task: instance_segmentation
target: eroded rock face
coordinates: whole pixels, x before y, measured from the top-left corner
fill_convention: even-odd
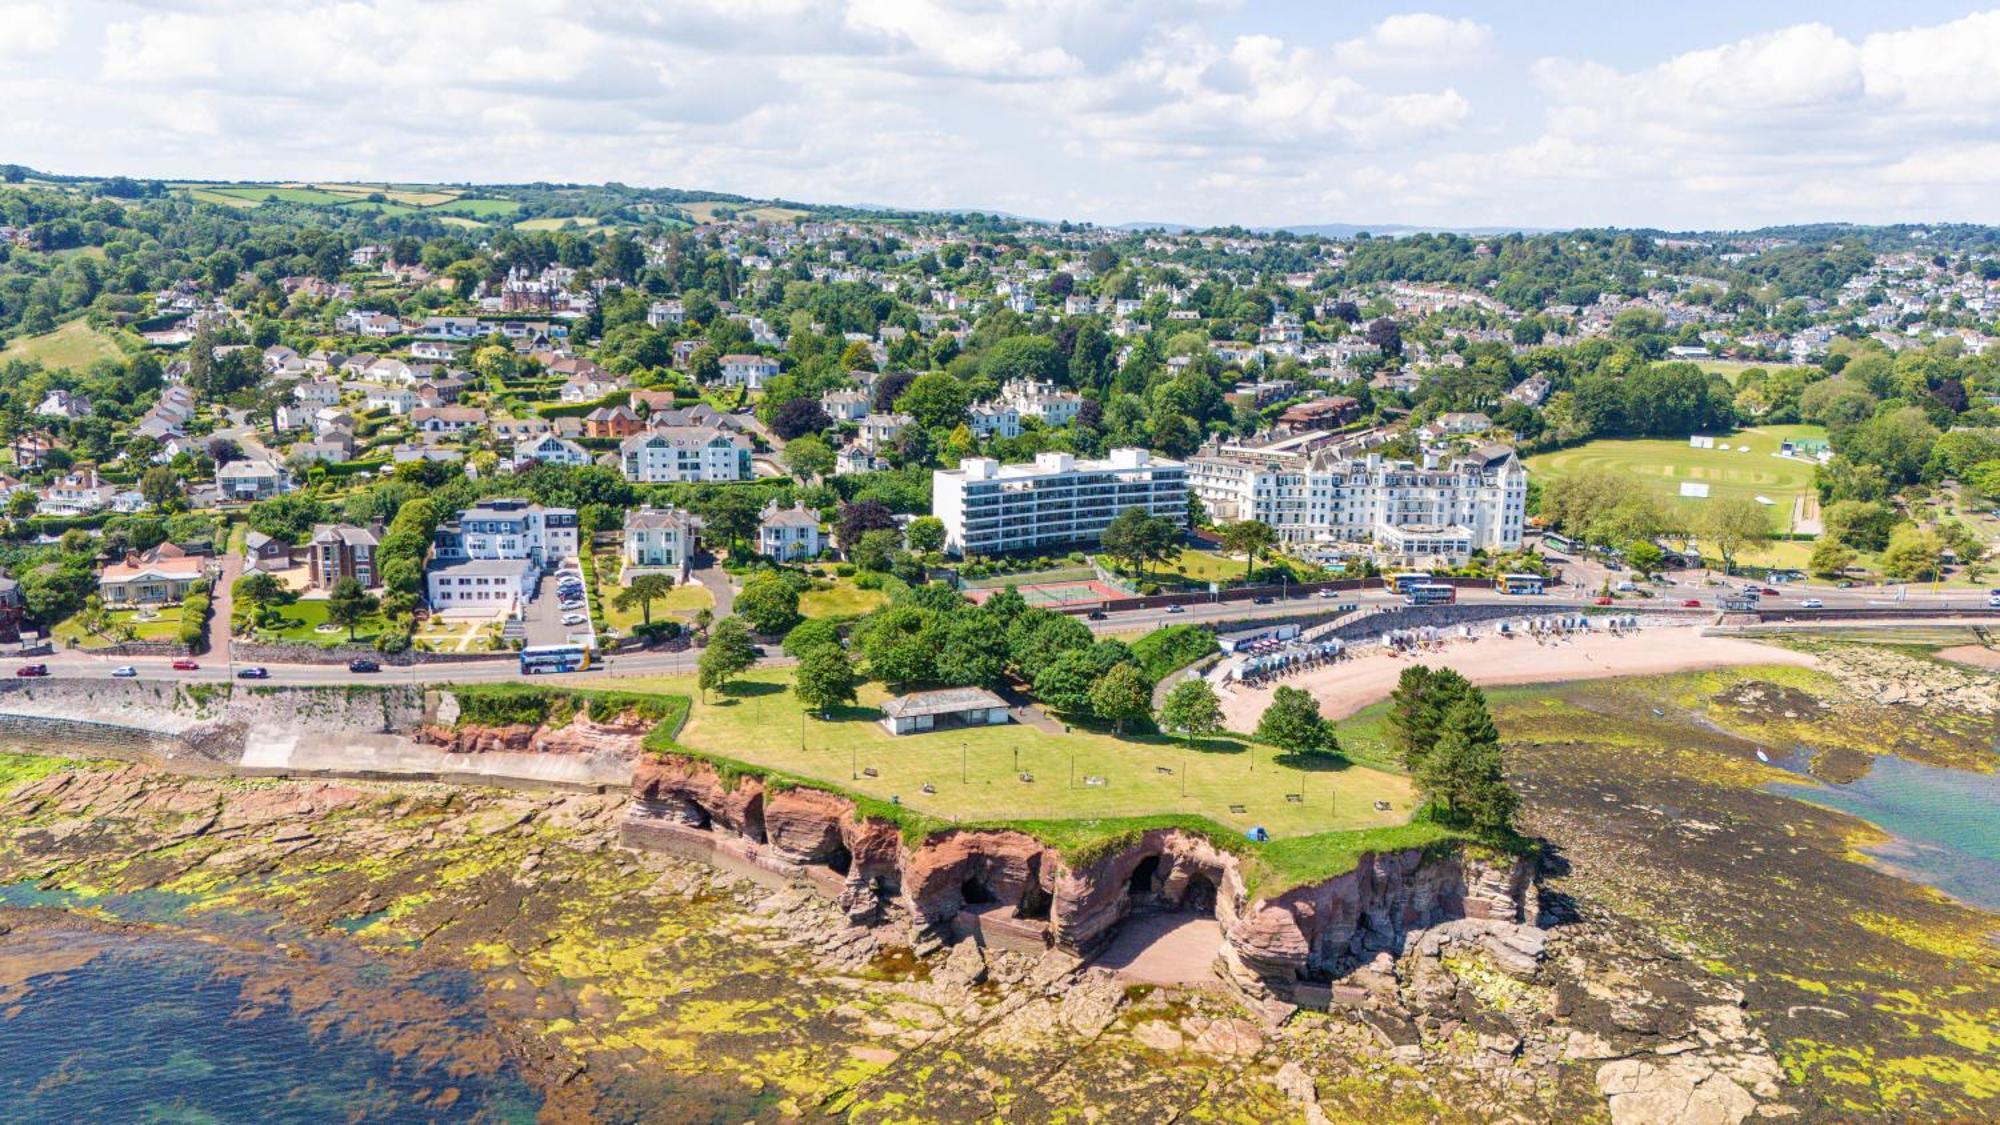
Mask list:
[[[579,713],[570,721],[559,726],[516,724],[492,726],[429,724],[421,726],[414,736],[417,741],[440,747],[451,753],[511,752],[520,753],[580,754],[609,753],[636,759],[650,726],[635,716],[625,715],[606,723],[595,722],[588,715]]]
[[[1400,953],[1411,933],[1457,919],[1472,919],[1514,929],[1520,923],[1533,878],[1529,863],[1517,860],[1488,863],[1468,858],[1462,853],[1441,857],[1412,849],[1365,856],[1353,871],[1324,882],[1295,888],[1273,898],[1252,903],[1240,918],[1226,925],[1224,959],[1239,984],[1290,999],[1293,983],[1303,977],[1342,977],[1376,952]]]
[[[811,788],[769,789],[758,779],[724,780],[713,766],[693,758],[643,759],[634,770],[634,800],[626,815],[628,843],[689,845],[818,885],[856,922],[880,922],[906,913],[924,934],[923,948],[938,947],[968,921],[983,941],[1052,946],[1073,956],[1093,953],[1134,912],[1161,910],[1212,913],[1224,929],[1223,959],[1236,983],[1255,996],[1293,1000],[1299,981],[1349,974],[1378,952],[1400,953],[1412,934],[1459,919],[1469,929],[1453,938],[1478,942],[1508,973],[1531,975],[1541,955],[1540,931],[1520,923],[1534,914],[1531,870],[1525,862],[1489,863],[1414,849],[1366,856],[1353,872],[1265,900],[1248,900],[1237,859],[1202,837],[1174,829],[1155,829],[1077,869],[1033,836],[1010,830],[950,830],[908,847],[896,825],[859,817],[851,800]]]

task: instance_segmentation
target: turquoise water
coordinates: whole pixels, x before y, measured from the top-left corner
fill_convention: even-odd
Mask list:
[[[158,931],[111,933],[58,927],[13,935],[0,945],[0,960],[36,967],[24,982],[0,991],[0,1117],[10,1122],[149,1121],[194,1122],[533,1121],[541,1100],[482,1035],[468,982],[442,974],[368,982],[342,965],[280,957]],[[352,977],[329,996],[320,994],[330,972]],[[383,1017],[383,1011],[408,1008],[411,1018]]]
[[[1893,756],[1876,757],[1868,774],[1850,784],[1776,783],[1769,790],[1846,812],[1875,824],[1898,838],[1869,852],[1900,873],[1934,887],[1963,902],[2000,913],[2000,776],[1924,765]],[[1802,759],[1777,763],[1789,769],[1802,770]]]

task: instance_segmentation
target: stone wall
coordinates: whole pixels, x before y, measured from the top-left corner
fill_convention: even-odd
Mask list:
[[[846,797],[818,790],[772,787],[754,776],[725,777],[709,763],[679,755],[644,759],[634,771],[633,798],[623,823],[622,841],[750,872],[762,878],[807,883],[829,894],[856,923],[905,925],[914,945],[973,933],[1011,947],[1053,948],[1084,957],[1104,947],[1128,916],[1161,909],[1212,912],[1225,934],[1217,953],[1230,981],[1254,996],[1301,1002],[1324,1002],[1327,983],[1382,951],[1399,952],[1420,930],[1461,920],[1511,935],[1534,915],[1531,865],[1517,860],[1482,861],[1455,847],[1433,855],[1419,849],[1364,855],[1353,872],[1258,900],[1247,895],[1238,859],[1199,835],[1175,829],[1154,829],[1074,869],[1053,849],[1024,833],[1002,829],[949,829],[911,845],[893,823],[865,818]]]

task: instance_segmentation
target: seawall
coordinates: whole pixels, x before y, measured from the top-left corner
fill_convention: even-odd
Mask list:
[[[181,771],[249,776],[302,776],[427,781],[508,787],[608,791],[627,787],[641,732],[590,723],[586,717],[538,737],[507,732],[489,740],[422,738],[457,711],[451,690],[401,684],[316,687],[129,681],[32,680],[0,682],[0,744],[35,752],[148,762]]]

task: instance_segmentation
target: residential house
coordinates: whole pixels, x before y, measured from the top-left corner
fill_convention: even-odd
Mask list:
[[[1083,399],[1081,395],[1059,389],[1052,382],[1020,379],[1013,379],[1002,386],[1000,401],[1013,406],[1021,418],[1035,417],[1046,427],[1052,428],[1066,425],[1075,420],[1082,408]]]
[[[824,412],[835,422],[859,422],[869,414],[871,409],[870,395],[866,392],[858,390],[837,390],[824,393],[820,400]]]
[[[206,576],[206,566],[202,559],[190,555],[174,544],[166,543],[145,554],[128,553],[123,562],[107,566],[100,571],[98,583],[99,595],[106,606],[175,605],[183,600],[191,586]]]
[[[649,505],[626,513],[622,536],[623,580],[628,584],[633,577],[643,573],[666,573],[682,581],[691,568],[696,542],[696,522],[692,514],[672,507],[656,508]]]
[[[306,380],[294,385],[291,392],[294,400],[301,405],[316,409],[322,407],[334,406],[340,401],[342,392],[340,385],[336,380],[322,377]]]
[[[381,410],[397,416],[406,415],[417,407],[417,395],[412,388],[405,386],[371,386],[366,387],[364,409],[371,411]]]
[[[72,420],[88,417],[92,412],[92,404],[88,398],[59,388],[50,390],[35,410],[36,416]]]
[[[259,459],[246,459],[230,462],[216,469],[216,483],[225,500],[244,502],[268,499],[288,490],[289,482],[283,468],[267,460]]]
[[[330,590],[342,578],[355,578],[363,588],[374,588],[380,584],[376,555],[380,540],[379,530],[344,523],[316,524],[307,546],[309,581],[313,588]]]
[[[857,440],[844,446],[836,454],[835,476],[875,471],[887,467],[887,463],[877,458],[864,446]]]
[[[433,537],[434,557],[445,560],[527,558],[541,566],[554,566],[558,561],[577,558],[579,545],[577,515],[573,508],[545,507],[519,498],[494,498],[464,510],[440,525]]]
[[[819,514],[802,504],[789,508],[781,508],[774,502],[764,509],[759,525],[757,547],[759,553],[782,562],[788,562],[817,557],[823,548]]]
[[[978,403],[968,411],[968,419],[971,431],[978,437],[990,437],[1011,438],[1019,436],[1021,432],[1020,415],[1015,407],[1004,402]]]
[[[777,360],[767,357],[750,354],[730,354],[720,358],[722,383],[730,387],[744,386],[751,390],[762,390],[768,381],[779,373],[779,364]]]
[[[629,437],[620,443],[618,461],[626,480],[647,483],[691,481],[739,481],[752,477],[750,444],[742,437],[707,426],[665,426]]]
[[[914,418],[908,414],[894,413],[872,413],[861,419],[858,439],[870,452],[877,452],[892,447],[904,430],[914,424]]]
[[[418,406],[410,412],[412,426],[418,433],[435,434],[460,434],[484,426],[487,420],[486,412],[482,408],[467,406],[442,406],[432,407]]]
[[[600,406],[584,416],[584,431],[586,436],[593,438],[625,438],[647,429],[646,424],[630,406],[621,404],[614,406]]]
[[[36,511],[43,515],[64,516],[84,515],[108,508],[117,489],[102,480],[94,466],[83,466],[68,473],[42,490]]]
[[[555,465],[577,467],[589,465],[592,461],[591,453],[575,442],[550,433],[537,438],[515,443],[513,447],[513,463],[518,468],[537,462]]]

